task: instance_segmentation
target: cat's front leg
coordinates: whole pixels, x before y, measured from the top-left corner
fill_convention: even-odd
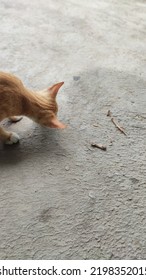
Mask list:
[[[9,118],[11,122],[16,122],[20,121],[23,117],[21,116],[19,117],[13,116]]]
[[[1,140],[6,144],[11,145],[16,143],[19,142],[19,138],[20,139],[18,135],[17,134],[13,132],[9,132],[4,129],[5,128],[0,127],[0,140]]]

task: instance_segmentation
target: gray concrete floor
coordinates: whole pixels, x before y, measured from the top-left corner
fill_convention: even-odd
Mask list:
[[[0,259],[142,259],[146,258],[146,159],[145,151],[146,143],[146,2],[141,0],[101,0],[75,0],[23,1],[0,0],[0,70],[11,72],[19,76],[27,86],[36,89],[41,89],[60,81],[66,81],[58,97],[58,102],[60,106],[59,117],[64,123],[68,124],[68,128],[63,131],[54,130],[43,128],[29,120],[25,118],[20,122],[10,126],[6,121],[4,125],[21,136],[21,144],[11,147],[0,146]],[[127,133],[127,137],[120,133],[106,115],[109,108]],[[89,147],[93,141],[107,145],[107,152]]]

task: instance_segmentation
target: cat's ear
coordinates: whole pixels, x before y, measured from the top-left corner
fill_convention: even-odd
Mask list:
[[[55,116],[51,118],[49,126],[52,128],[57,128],[62,129],[66,128],[66,125],[65,125],[58,120],[56,116]]]
[[[64,83],[65,82],[62,82],[58,83],[54,85],[49,88],[48,89],[50,96],[55,99],[59,89],[60,89],[60,88]]]

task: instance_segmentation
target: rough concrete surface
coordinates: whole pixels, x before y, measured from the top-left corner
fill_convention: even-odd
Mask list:
[[[60,0],[24,0],[0,0],[0,69],[18,75],[28,87],[35,89],[41,89],[60,81],[66,81],[58,96],[60,120],[68,124],[68,128],[62,131],[43,128],[24,117],[20,123],[10,125],[5,121],[4,126],[18,133],[21,138],[20,144],[9,147],[0,146],[0,259],[146,259],[146,157],[145,153],[146,141],[146,1],[138,0],[101,0],[70,0],[66,1]],[[120,133],[106,115],[109,108],[113,114],[115,118],[125,129],[127,136]],[[91,142],[101,143],[107,146],[107,152],[89,146]]]

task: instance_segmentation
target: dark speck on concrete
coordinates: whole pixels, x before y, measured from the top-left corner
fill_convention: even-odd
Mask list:
[[[73,76],[73,80],[76,81],[80,80],[80,76]]]

